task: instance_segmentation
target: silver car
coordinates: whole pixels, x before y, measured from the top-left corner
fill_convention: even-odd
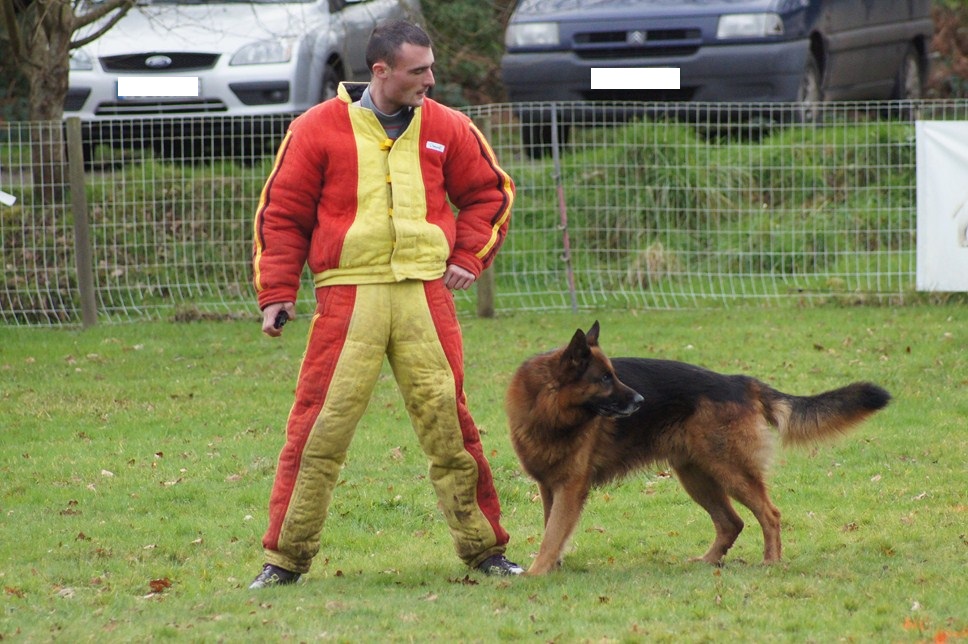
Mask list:
[[[400,17],[422,22],[418,0],[151,0],[139,3],[109,31],[85,47],[72,51],[65,117],[79,116],[87,134],[97,138],[137,125],[177,123],[184,125],[196,117],[258,117],[278,115],[282,119],[302,112],[322,100],[333,96],[340,80],[368,80],[364,51],[370,32],[379,20]],[[252,126],[266,119],[250,119]]]

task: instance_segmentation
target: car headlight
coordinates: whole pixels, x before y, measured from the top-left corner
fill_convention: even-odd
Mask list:
[[[252,43],[242,48],[235,53],[230,60],[230,65],[248,65],[281,63],[288,62],[292,56],[294,40],[267,40]]]
[[[779,15],[774,13],[757,13],[753,14],[738,14],[721,16],[718,23],[717,34],[717,39],[758,38],[780,36],[784,33],[783,21]]]
[[[93,70],[93,60],[88,53],[81,49],[75,49],[70,51],[69,56],[69,71],[84,71]]]
[[[539,23],[517,23],[509,25],[505,33],[505,44],[508,49],[557,46],[559,42],[559,27],[557,23],[549,22],[541,22]]]

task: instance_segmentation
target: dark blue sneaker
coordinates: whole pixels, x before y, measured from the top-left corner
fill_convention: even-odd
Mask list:
[[[477,569],[487,575],[492,576],[512,576],[524,574],[524,569],[520,566],[508,560],[503,554],[491,556],[478,565]]]
[[[271,564],[265,564],[261,572],[249,586],[250,591],[269,587],[293,584],[297,582],[301,575],[284,569]]]

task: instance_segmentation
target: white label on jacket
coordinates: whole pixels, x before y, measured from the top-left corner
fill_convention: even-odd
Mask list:
[[[445,149],[445,147],[443,144],[431,141],[427,141],[426,146],[428,149],[443,153]]]

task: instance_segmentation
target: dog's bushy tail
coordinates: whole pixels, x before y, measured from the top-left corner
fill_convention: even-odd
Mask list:
[[[858,382],[849,385],[812,396],[794,396],[780,393],[779,399],[774,401],[777,424],[784,444],[800,444],[814,442],[845,432],[887,405],[892,396],[884,389],[872,383]]]

